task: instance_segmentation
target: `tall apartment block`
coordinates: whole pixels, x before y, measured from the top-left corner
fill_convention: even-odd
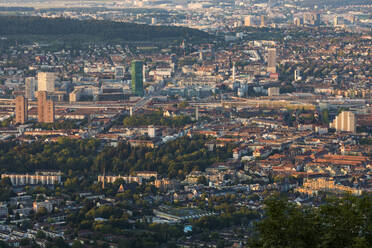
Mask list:
[[[16,119],[15,119],[17,124],[23,124],[27,122],[28,116],[28,103],[27,99],[23,96],[17,96],[15,100],[15,113]]]
[[[25,97],[30,100],[36,99],[35,98],[36,84],[37,82],[35,77],[28,77],[26,78],[25,79]]]
[[[40,91],[53,92],[55,89],[55,83],[56,77],[55,73],[51,72],[38,72],[37,76],[38,86],[38,91]]]
[[[332,123],[330,123],[330,127],[335,129],[338,131],[343,131],[355,133],[356,131],[356,127],[355,114],[349,111],[343,111],[337,116],[336,117]]]
[[[267,64],[268,62],[267,68],[267,72],[274,73],[276,73],[277,57],[276,52],[276,48],[269,48],[268,51],[268,57]]]
[[[249,15],[247,16],[245,16],[244,21],[244,26],[249,27],[249,26],[253,26],[253,16]]]
[[[55,118],[54,102],[52,100],[48,100],[47,97],[47,92],[45,91],[38,91],[37,97],[38,99],[37,103],[38,107],[38,122],[47,123],[53,123]]]
[[[266,17],[263,15],[261,15],[260,18],[260,27],[266,27]]]

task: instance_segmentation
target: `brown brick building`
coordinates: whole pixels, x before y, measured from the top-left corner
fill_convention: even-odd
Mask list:
[[[17,96],[15,100],[15,110],[16,120],[15,118],[16,123],[21,124],[23,124],[27,122],[28,116],[28,103],[27,99],[23,96]]]
[[[37,100],[38,106],[38,122],[47,123],[53,123],[55,118],[55,113],[54,104],[53,100],[48,100],[47,92],[45,91],[38,91],[38,96],[37,94],[38,102]]]

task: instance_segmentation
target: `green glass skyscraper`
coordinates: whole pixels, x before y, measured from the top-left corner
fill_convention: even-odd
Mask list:
[[[131,76],[132,80],[131,85],[132,89],[132,93],[136,95],[137,96],[142,96],[144,95],[143,86],[143,65],[142,61],[134,60],[131,64]]]

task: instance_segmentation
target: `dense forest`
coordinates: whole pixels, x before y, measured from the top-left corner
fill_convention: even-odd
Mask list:
[[[130,23],[122,23],[110,21],[102,21],[94,20],[84,21],[62,18],[46,18],[26,16],[0,16],[0,35],[33,35],[56,36],[67,36],[76,35],[91,36],[100,39],[109,40],[132,41],[144,41],[167,40],[196,40],[208,38],[210,35],[205,32],[193,29],[181,27],[165,26],[154,26]]]
[[[258,234],[249,247],[272,247],[281,248],[288,247],[305,248],[309,247],[335,248],[333,247],[363,248],[372,247],[372,196],[366,196],[360,197],[346,196],[341,199],[328,199],[327,203],[318,208],[310,207],[301,207],[282,199],[274,198],[266,201],[265,216],[257,225]]]
[[[40,142],[36,142],[29,144],[19,144],[15,142],[7,142],[0,143],[0,173],[19,172],[27,172],[31,173],[37,170],[59,170],[63,172],[74,171],[75,174],[93,175],[102,172],[103,168],[109,173],[120,174],[126,174],[140,170],[147,170],[156,171],[162,175],[172,178],[178,178],[183,179],[187,174],[193,170],[202,170],[214,163],[223,161],[232,155],[232,147],[221,148],[211,152],[206,149],[205,144],[209,139],[201,136],[196,136],[192,138],[186,137],[180,138],[162,145],[154,149],[144,147],[138,148],[132,148],[128,143],[124,142],[120,143],[117,147],[107,146],[103,146],[99,140],[74,140],[66,138],[61,138],[56,142],[44,143]]]
[[[370,4],[370,0],[314,0],[304,0],[298,5],[308,7],[312,7],[315,5],[319,6],[320,7],[327,6],[328,8],[331,7],[335,8],[336,7],[342,7],[350,5],[366,5]]]
[[[152,112],[154,113],[146,114],[137,114],[137,115],[124,118],[123,122],[124,126],[129,127],[136,127],[150,125],[159,125],[171,127],[182,127],[193,122],[190,116],[183,115],[172,117],[165,117],[162,112]]]

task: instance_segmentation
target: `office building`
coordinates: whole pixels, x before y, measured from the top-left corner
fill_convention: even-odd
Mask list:
[[[142,96],[144,95],[143,88],[143,65],[142,61],[134,60],[133,62],[132,60],[131,67],[132,89],[132,93],[138,96]]]
[[[23,96],[17,96],[15,100],[15,107],[16,123],[19,124],[23,124],[27,122],[28,116],[28,103],[27,99]]]
[[[55,83],[56,77],[55,73],[49,72],[38,72],[37,76],[38,84],[38,91],[40,91],[53,92],[55,89]]]
[[[34,77],[28,77],[26,78],[25,79],[25,97],[30,100],[34,100],[35,99],[36,83],[36,78]]]
[[[336,117],[332,123],[330,123],[330,127],[335,129],[338,131],[343,131],[355,133],[356,129],[356,127],[355,114],[349,111],[343,111],[337,116]]]
[[[38,91],[38,96],[37,94],[38,102],[37,100],[38,106],[38,122],[45,123],[53,123],[55,118],[54,104],[53,100],[48,100],[47,97],[47,92],[45,91]]]
[[[276,54],[276,48],[269,48],[268,51],[268,55],[267,64],[268,62],[267,68],[267,72],[274,73],[276,73],[276,63],[277,65],[276,59],[277,61]]]

